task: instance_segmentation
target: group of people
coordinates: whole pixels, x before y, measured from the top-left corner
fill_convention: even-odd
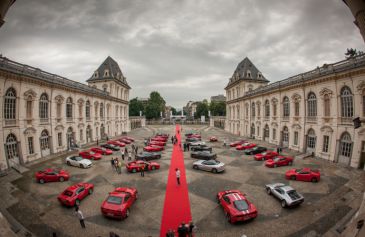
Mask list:
[[[177,137],[174,135],[171,137],[171,141],[173,145],[174,144],[175,145],[178,141]]]
[[[191,150],[190,149],[190,143],[189,142],[187,143],[185,142],[183,146],[184,148],[184,152],[187,151]]]
[[[185,222],[183,222],[178,226],[177,231],[178,237],[192,237],[194,232],[196,232],[197,228],[195,224],[191,221],[190,220],[189,224],[185,224]],[[173,229],[169,229],[166,234],[166,237],[175,237],[175,233]]]
[[[121,161],[116,157],[114,157],[116,158],[112,157],[111,162],[112,167],[115,169],[118,174],[121,174],[122,167],[123,165]]]

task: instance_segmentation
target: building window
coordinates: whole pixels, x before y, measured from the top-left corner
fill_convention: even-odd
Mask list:
[[[273,128],[273,140],[276,140],[276,130],[277,129]]]
[[[340,141],[341,141],[340,151],[340,155],[346,157],[350,158],[351,157],[352,147],[352,142],[351,137],[349,133],[345,132],[341,137]]]
[[[49,139],[48,132],[47,130],[43,130],[41,134],[40,140],[41,150],[48,150],[49,148]]]
[[[9,88],[6,92],[5,96],[4,107],[4,118],[7,120],[14,120],[16,117],[16,93],[14,88]]]
[[[308,134],[307,139],[308,137],[307,144],[308,148],[315,149],[316,145],[316,138],[315,131],[312,129],[311,128],[308,132]]]
[[[276,117],[277,115],[277,106],[275,103],[273,106],[273,116]]]
[[[61,118],[61,103],[57,103],[57,112],[56,110],[57,114],[57,118]]]
[[[83,141],[83,129],[80,129],[80,141]]]
[[[257,136],[260,136],[260,128],[261,127],[257,126]]]
[[[260,117],[261,111],[260,103],[258,103],[257,106],[257,116]]]
[[[86,118],[89,119],[90,119],[90,102],[88,101],[86,101],[85,110]]]
[[[284,145],[288,145],[289,141],[289,132],[287,127],[285,126],[283,129],[283,142],[287,144]]]
[[[353,96],[350,89],[346,86],[341,89],[341,116],[344,117],[353,117]]]
[[[266,123],[264,130],[264,138],[269,138],[269,127]]]
[[[48,97],[46,93],[43,93],[40,98],[39,105],[39,115],[40,119],[48,119],[48,106],[49,104]]]
[[[32,104],[33,102],[31,98],[27,98],[29,99],[26,101],[26,114],[28,119],[33,117],[32,114]]]
[[[73,117],[72,108],[72,99],[73,98],[69,97],[66,102],[66,116],[67,118],[71,118]]]
[[[253,101],[252,105],[252,109],[251,107],[252,111],[252,115],[250,116],[255,117],[255,104]]]
[[[100,117],[103,118],[104,118],[104,106],[102,102],[100,105]]]
[[[27,141],[28,139],[28,151],[29,155],[34,154],[34,148],[33,137],[28,137]]]
[[[95,113],[95,116],[97,119],[98,115],[98,111],[99,113],[98,108],[98,104],[95,104],[94,108],[95,110],[94,109]]]
[[[62,146],[62,133],[58,133],[57,135],[58,141],[58,145],[59,147]]]
[[[296,130],[294,133],[294,145],[298,146],[296,145],[298,145],[299,134]]]
[[[6,139],[6,143],[5,145],[6,149],[6,153],[7,159],[11,159],[18,158],[18,143],[17,139],[14,134],[9,134]]]
[[[283,102],[283,116],[285,117],[289,117],[290,115],[290,102],[288,97],[284,97]]]
[[[253,123],[251,126],[251,136],[254,137],[255,135],[255,127]]]
[[[323,149],[322,151],[326,153],[328,153],[329,149],[329,136],[325,135],[323,137]]]
[[[325,96],[324,94],[324,116],[326,117],[330,117],[330,97],[327,93]]]
[[[308,109],[308,117],[316,117],[317,115],[317,102],[316,95],[312,92],[311,91],[308,95],[307,107]]]
[[[268,117],[270,116],[270,104],[269,100],[266,100],[265,103],[265,116]]]
[[[295,116],[299,116],[300,109],[300,105],[298,101],[296,101],[294,105],[295,107]]]

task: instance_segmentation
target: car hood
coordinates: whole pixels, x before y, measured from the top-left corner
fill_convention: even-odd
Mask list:
[[[84,159],[79,162],[79,163],[87,165],[92,164],[92,162],[90,160]]]

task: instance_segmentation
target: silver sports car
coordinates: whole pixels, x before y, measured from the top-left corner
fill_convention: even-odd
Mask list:
[[[194,169],[198,169],[208,171],[215,173],[219,172],[223,172],[225,168],[225,164],[219,161],[215,160],[200,160],[193,163],[193,167]]]
[[[281,205],[284,209],[284,207],[298,205],[304,202],[304,197],[296,191],[296,190],[289,186],[281,183],[276,183],[272,184],[268,184],[266,186],[265,185],[267,193],[274,196],[281,201]]]

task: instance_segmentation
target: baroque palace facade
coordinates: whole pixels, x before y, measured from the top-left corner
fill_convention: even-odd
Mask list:
[[[49,73],[33,67],[15,62],[0,56],[0,112],[2,121],[0,142],[4,145],[0,146],[0,164],[2,168],[17,167],[25,163],[56,153],[69,150],[74,147],[78,147],[93,141],[119,135],[130,130],[128,111],[129,92],[130,88],[118,64],[110,56],[106,59],[87,81],[88,85],[67,79],[63,77]]]
[[[227,97],[227,116],[225,124],[225,130],[235,134],[266,141],[273,144],[316,156],[331,161],[358,168],[364,169],[365,157],[365,129],[364,122],[359,129],[354,129],[353,119],[357,117],[365,119],[365,55],[360,55],[343,61],[331,64],[326,64],[311,71],[269,84],[269,82],[247,57],[238,66],[225,89]]]

